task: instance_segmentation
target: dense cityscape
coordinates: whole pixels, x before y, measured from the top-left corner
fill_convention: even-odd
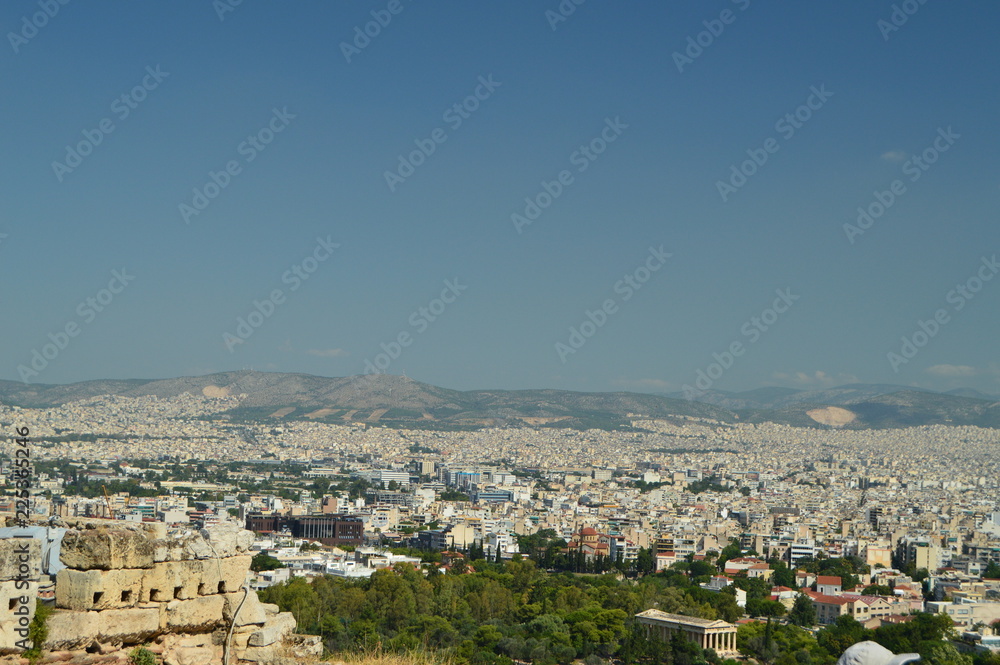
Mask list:
[[[0,231],[0,665],[1000,665],[1000,361],[992,332],[1000,328],[998,4],[886,0],[859,2],[604,2],[581,0],[506,2],[172,0],[168,2],[0,1],[5,132]]]
[[[30,432],[32,522],[58,527],[98,520],[106,524],[160,524],[170,529],[211,529],[225,524],[254,532],[251,588],[296,617],[300,631],[316,633],[331,650],[361,647],[375,635],[396,649],[425,642],[467,661],[526,660],[563,663],[576,657],[656,659],[623,637],[641,632],[680,630],[714,658],[751,657],[766,663],[782,656],[822,660],[836,655],[836,635],[893,630],[926,616],[948,617],[947,631],[962,652],[945,654],[987,663],[1000,644],[1000,466],[995,430],[941,425],[883,430],[853,430],[730,423],[687,417],[656,419],[635,417],[627,431],[500,427],[463,431],[394,429],[372,424],[361,411],[341,424],[275,419],[234,422],[229,414],[244,396],[183,395],[168,398],[104,396],[47,408],[0,407],[0,427]],[[288,598],[292,591],[315,595],[320,581],[363,590],[383,577],[418,570],[424,578],[509,574],[536,576],[542,587],[576,574],[587,589],[604,577],[642,596],[619,606],[610,634],[573,646],[524,642],[533,632],[524,626],[549,615],[510,596],[510,611],[475,610],[496,624],[495,641],[454,626],[446,638],[414,631],[420,615],[370,625],[334,606],[327,611],[341,620],[336,626],[309,618]],[[8,522],[16,512],[17,467],[11,455],[3,464]],[[657,578],[672,591],[668,598],[643,591]],[[802,631],[814,645],[791,650],[792,631]],[[60,597],[54,580],[42,577],[38,591]],[[757,635],[760,624],[781,637]]]

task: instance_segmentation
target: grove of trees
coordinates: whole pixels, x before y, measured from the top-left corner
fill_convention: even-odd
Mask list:
[[[394,651],[427,650],[456,665],[513,665],[514,660],[544,665],[567,665],[578,658],[591,665],[613,661],[622,665],[736,665],[683,640],[649,641],[634,623],[633,615],[651,608],[678,614],[735,622],[745,614],[732,593],[702,590],[697,582],[716,566],[706,561],[681,562],[660,573],[629,576],[616,572],[602,574],[547,571],[528,558],[519,558],[501,563],[480,559],[468,563],[461,559],[444,574],[436,563],[421,570],[405,564],[375,572],[370,579],[346,579],[323,576],[309,581],[299,577],[260,592],[261,599],[295,615],[299,631],[321,635],[330,652],[343,652],[378,647]],[[921,652],[925,665],[1000,665],[1000,658],[991,654],[963,655],[947,640],[954,634],[948,616],[919,614],[907,623],[886,625],[872,632],[847,615],[815,634],[799,626],[811,626],[816,617],[808,598],[801,595],[784,620],[769,604],[757,579],[741,581],[766,618],[739,626],[737,637],[739,651],[765,665],[832,665],[847,646],[869,638],[896,652]],[[546,535],[522,542],[527,551],[545,559],[549,544]]]

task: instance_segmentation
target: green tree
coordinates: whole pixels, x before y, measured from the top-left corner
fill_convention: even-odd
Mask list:
[[[746,611],[748,615],[753,616],[780,617],[785,615],[787,609],[779,601],[759,598],[748,599],[746,605]]]
[[[871,639],[873,635],[872,631],[867,629],[850,615],[845,614],[839,616],[833,624],[819,631],[817,638],[819,645],[832,655],[838,657],[849,647],[855,643]]]
[[[762,663],[766,665],[773,662],[780,654],[780,649],[778,644],[773,637],[774,628],[769,617],[764,627],[763,632],[745,638],[740,650],[752,656]],[[739,647],[739,632],[737,636]]]
[[[810,627],[816,624],[816,613],[815,608],[810,598],[804,594],[799,594],[796,598],[793,606],[788,615],[788,622],[794,625],[804,627]]]
[[[737,538],[732,538],[729,544],[722,549],[716,562],[719,571],[723,571],[727,561],[739,557],[741,553],[741,547]]]
[[[649,548],[641,548],[638,552],[635,565],[637,572],[641,575],[648,574],[654,572],[656,565],[655,558]]]
[[[941,642],[929,647],[921,660],[928,665],[973,665],[973,657],[959,652],[953,644],[946,642]]]
[[[695,560],[690,563],[689,568],[689,572],[694,582],[707,582],[711,576],[717,572],[716,566],[710,562],[703,560]]]
[[[893,624],[884,624],[875,630],[873,639],[887,648],[897,653],[926,652],[927,642],[936,643],[941,642],[952,635],[954,631],[951,618],[944,614],[917,613],[907,623]]]
[[[790,588],[796,588],[795,573],[783,562],[774,557],[769,563],[769,567],[775,571],[771,579],[771,583],[776,586],[782,586]]]
[[[262,550],[251,558],[250,569],[257,572],[277,569],[287,567],[282,562],[268,554],[267,551]]]

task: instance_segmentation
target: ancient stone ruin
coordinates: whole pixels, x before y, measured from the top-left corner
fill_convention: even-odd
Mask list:
[[[253,663],[262,665],[309,661],[320,657],[322,648],[319,637],[296,635],[293,614],[279,612],[276,605],[262,604],[247,584],[251,555],[248,551],[255,536],[234,524],[222,524],[199,530],[167,530],[162,523],[129,523],[100,520],[80,520],[58,530],[57,547],[48,546],[41,538],[0,538],[0,600],[7,611],[0,613],[0,654],[18,654],[24,620],[14,612],[34,614],[39,579],[55,579],[55,611],[47,620],[46,660],[69,660],[82,663],[126,662],[129,650],[143,644],[168,665],[196,665]],[[29,599],[28,610],[19,610],[20,600]]]

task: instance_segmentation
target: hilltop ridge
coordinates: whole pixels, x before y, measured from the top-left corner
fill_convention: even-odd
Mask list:
[[[95,380],[63,385],[47,385],[0,381],[0,403],[27,408],[51,407],[104,395],[173,397],[187,393],[211,398],[238,397],[240,405],[224,414],[234,421],[304,419],[325,422],[363,422],[394,427],[441,429],[513,426],[615,429],[629,427],[634,419],[701,419],[721,422],[774,422],[792,425],[860,429],[939,424],[1000,427],[1000,401],[979,393],[986,400],[963,391],[947,394],[890,385],[851,384],[820,391],[800,391],[784,388],[763,388],[742,393],[706,392],[696,400],[682,399],[679,395],[626,392],[581,392],[551,389],[515,390],[455,390],[424,383],[406,377],[381,374],[344,377],[325,377],[307,374],[242,371],[163,379]]]

